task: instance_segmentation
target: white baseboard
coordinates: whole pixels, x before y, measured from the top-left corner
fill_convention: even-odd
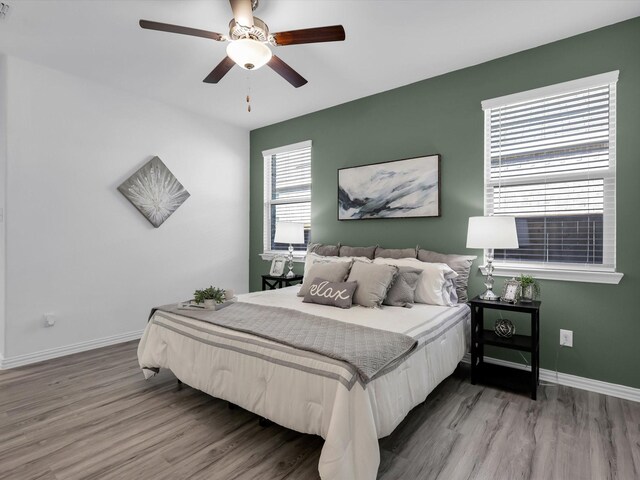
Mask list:
[[[640,389],[582,377],[560,372],[557,373],[554,371],[541,368],[539,372],[541,381],[572,387],[636,402],[640,402]],[[484,356],[484,362],[524,370],[530,370],[530,367],[519,363]],[[467,354],[463,357],[462,362],[470,364],[470,354]]]
[[[139,330],[74,344],[6,358],[0,355],[0,369],[8,369],[39,362],[76,353],[134,340],[140,339],[144,330]],[[556,372],[540,368],[540,380],[612,396],[631,401],[640,402],[640,389],[558,372],[556,378]],[[485,362],[523,370],[531,370],[528,366],[518,363],[485,356]],[[470,354],[463,356],[462,362],[470,364]]]
[[[39,362],[55,358],[85,351],[134,340],[140,339],[144,330],[140,330],[111,336],[54,348],[31,353],[4,358],[0,355],[0,369],[8,369]]]

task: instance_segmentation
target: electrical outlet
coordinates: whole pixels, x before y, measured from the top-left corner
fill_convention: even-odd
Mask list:
[[[569,347],[573,347],[573,331],[569,330],[560,329],[560,345],[562,346]]]

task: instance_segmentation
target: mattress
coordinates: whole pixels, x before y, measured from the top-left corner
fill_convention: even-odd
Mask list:
[[[424,401],[427,396],[441,381],[452,373],[467,350],[470,310],[464,304],[448,307],[417,304],[412,308],[389,307],[370,309],[358,306],[343,310],[334,307],[304,303],[296,295],[299,285],[287,288],[241,295],[238,301],[261,305],[284,307],[332,319],[406,334],[418,339],[418,347],[401,362],[384,369],[366,385],[359,383],[353,368],[343,362],[251,335],[170,313],[156,311],[145,330],[138,349],[139,364],[148,373],[150,369],[169,368],[183,382],[211,395],[231,402],[293,430],[322,436],[325,440],[318,468],[322,480],[372,480],[376,478],[380,458],[377,440],[391,433],[413,407]]]

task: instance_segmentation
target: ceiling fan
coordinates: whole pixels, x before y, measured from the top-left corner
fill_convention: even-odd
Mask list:
[[[341,25],[286,31],[271,34],[266,23],[257,17],[253,17],[253,11],[257,8],[259,0],[229,0],[234,17],[229,24],[229,35],[227,36],[214,32],[175,25],[145,20],[139,20],[141,28],[201,37],[221,42],[228,41],[227,55],[203,81],[207,83],[218,83],[229,71],[236,64],[247,70],[255,70],[266,64],[296,88],[306,84],[307,80],[298,73],[280,58],[272,53],[270,46],[282,46],[311,43],[339,41],[345,40],[345,31]]]

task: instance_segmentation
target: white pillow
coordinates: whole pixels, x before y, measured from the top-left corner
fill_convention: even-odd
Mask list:
[[[452,306],[457,302],[457,297],[454,301],[451,294],[452,286],[452,279],[459,275],[446,264],[442,263],[429,263],[410,258],[399,259],[383,258],[379,257],[374,260],[374,263],[390,265],[411,267],[422,270],[415,292],[415,302],[435,305]]]
[[[367,263],[372,263],[372,260],[366,257],[350,257],[328,256],[324,256],[313,253],[308,253],[305,258],[304,275],[306,277],[311,267],[314,263],[344,262],[350,262],[353,260],[363,261]]]
[[[443,291],[443,297],[445,305],[452,306],[458,304],[459,302],[455,280],[453,279],[446,279]]]

